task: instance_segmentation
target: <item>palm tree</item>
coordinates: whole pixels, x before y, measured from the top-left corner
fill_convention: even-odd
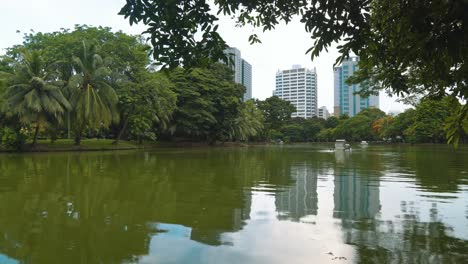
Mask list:
[[[52,72],[48,71],[38,51],[29,52],[24,50],[21,54],[21,60],[16,69],[12,77],[12,85],[8,87],[5,95],[6,101],[4,104],[5,112],[10,115],[17,115],[23,124],[35,123],[35,131],[32,146],[36,146],[38,133],[41,127],[48,123],[49,120],[53,119],[61,122],[64,112],[71,108],[70,104],[63,95]]]
[[[235,124],[231,133],[233,139],[240,140],[244,141],[249,139],[251,137],[255,136],[260,133],[264,126],[263,124],[264,118],[262,113],[254,104],[253,99],[243,103],[239,111],[239,116],[235,120]]]
[[[75,142],[78,146],[81,140],[81,133],[86,128],[94,128],[107,127],[113,122],[118,121],[119,117],[116,106],[118,99],[117,95],[112,87],[108,83],[111,71],[105,65],[101,57],[96,52],[96,47],[93,43],[89,45],[83,42],[83,48],[81,54],[73,59],[74,63],[75,75],[70,78],[69,85],[71,92],[70,101],[73,107],[73,112],[75,131]]]

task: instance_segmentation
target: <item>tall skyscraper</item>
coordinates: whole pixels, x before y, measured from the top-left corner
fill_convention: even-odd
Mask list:
[[[299,65],[293,65],[292,69],[280,71],[276,72],[276,88],[273,94],[284,100],[291,102],[296,108],[297,112],[293,113],[292,117],[310,118],[318,115],[317,106],[317,76],[315,68],[313,70],[302,67]]]
[[[246,61],[247,60],[242,59],[242,83],[246,88],[246,92],[244,95],[244,101],[246,101],[250,99],[252,99],[252,68],[251,64]]]
[[[252,98],[252,68],[251,64],[246,61],[247,60],[242,59],[240,50],[234,47],[230,47],[225,51],[228,55],[232,56],[232,63],[231,67],[234,72],[234,80],[235,82],[243,85],[246,89],[244,96],[244,101],[248,100]]]
[[[350,116],[354,116],[364,109],[372,107],[379,108],[379,96],[373,95],[363,98],[353,93],[360,91],[363,84],[348,85],[344,82],[357,71],[358,65],[359,57],[351,57],[344,60],[340,66],[334,68],[334,115],[337,116],[344,114]]]

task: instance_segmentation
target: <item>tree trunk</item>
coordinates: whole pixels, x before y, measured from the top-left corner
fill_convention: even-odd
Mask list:
[[[70,111],[67,111],[67,137],[68,139],[72,138],[70,136]]]
[[[123,134],[127,127],[128,123],[128,119],[127,117],[124,121],[123,127],[122,128],[119,132],[116,139],[113,143],[113,144],[118,145],[119,142]]]
[[[33,139],[32,146],[35,147],[37,143],[37,139],[40,126],[39,127],[39,123],[37,123],[35,129],[34,137]]]
[[[81,143],[81,131],[77,132],[75,136],[75,140],[73,141],[75,141],[75,145],[80,145]]]

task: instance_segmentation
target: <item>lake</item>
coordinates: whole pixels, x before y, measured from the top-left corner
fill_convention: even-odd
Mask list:
[[[265,146],[242,148],[178,148],[141,151],[25,154],[0,154],[0,263],[280,263],[468,263],[468,148],[462,147],[455,152],[450,146],[354,146],[351,152],[333,152],[328,145]]]

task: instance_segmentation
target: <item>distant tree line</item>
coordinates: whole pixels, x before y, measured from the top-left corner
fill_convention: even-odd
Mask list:
[[[395,117],[389,116],[377,109],[368,109],[351,118],[345,117],[324,119],[314,118],[310,119],[290,118],[296,110],[293,105],[274,96],[263,100],[242,101],[245,88],[233,81],[233,71],[224,64],[216,63],[203,67],[188,70],[180,68],[157,70],[151,63],[150,57],[151,49],[140,37],[113,31],[109,28],[80,25],[71,30],[63,29],[57,32],[25,34],[23,44],[10,47],[4,56],[0,56],[0,143],[16,149],[29,142],[33,148],[42,137],[53,141],[60,138],[72,138],[79,146],[82,138],[112,138],[117,145],[120,140],[147,141],[163,140],[172,141],[202,141],[212,143],[219,141],[252,141],[267,142],[279,140],[291,142],[333,141],[341,137],[350,141],[373,140],[416,142],[445,142],[445,135],[461,131],[444,125],[461,106],[458,101],[448,98],[436,101],[425,99],[417,106]],[[457,128],[466,134],[466,125]]]
[[[333,116],[325,120],[317,117],[307,119],[301,118],[291,118],[291,114],[296,111],[294,106],[274,96],[262,101],[257,101],[257,106],[263,112],[265,120],[263,132],[259,134],[262,140],[280,140],[288,142],[330,142],[339,139],[345,139],[352,142],[367,141],[420,143],[446,143],[449,130],[446,124],[460,106],[459,102],[450,97],[446,97],[442,100],[436,100],[424,99],[413,108],[409,109],[395,116],[389,115],[378,109],[374,108],[365,109],[353,117],[342,115],[338,117]],[[467,143],[466,130],[463,130],[461,140]]]

